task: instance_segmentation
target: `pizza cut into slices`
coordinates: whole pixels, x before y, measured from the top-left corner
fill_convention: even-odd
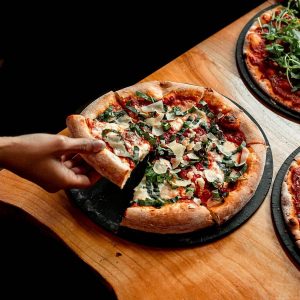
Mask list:
[[[300,248],[300,152],[294,159],[291,164],[286,174],[282,184],[281,197],[281,206],[284,218],[290,232],[293,236],[295,240],[297,247]]]
[[[143,179],[135,188],[133,198],[125,212],[121,225],[129,228],[156,233],[185,233],[225,222],[240,211],[253,196],[260,181],[265,166],[266,150],[265,140],[256,125],[232,102],[212,89],[181,83],[152,81],[137,84],[104,96],[87,107],[80,115],[70,116],[66,122],[73,136],[90,136],[103,139],[107,144],[108,148],[89,158],[90,163],[104,176],[122,187],[130,175],[131,170],[148,154],[148,164]],[[113,161],[118,161],[112,171]],[[140,152],[134,152],[137,144]],[[128,140],[129,135],[134,138]],[[120,144],[124,147],[120,151]]]
[[[125,184],[131,173],[139,161],[143,160],[150,150],[151,146],[149,142],[130,129],[130,127],[133,121],[123,109],[117,101],[114,93],[110,92],[91,103],[80,115],[72,115],[67,118],[67,125],[73,137],[89,137],[102,140],[107,144],[105,149],[96,154],[82,155],[85,160],[90,164],[103,176],[122,188]]]
[[[161,128],[156,137],[158,142],[155,149],[151,152],[149,164],[141,183],[136,187],[131,205],[126,211],[121,225],[135,229],[158,233],[180,233],[187,232],[217,224],[222,224],[242,209],[253,196],[261,178],[265,166],[266,146],[262,134],[253,122],[239,109],[227,99],[211,89],[184,84],[164,82],[158,99],[154,103],[162,102],[166,108],[160,111],[160,122],[155,124]],[[118,93],[118,97],[122,97],[123,103],[134,105],[137,111],[139,106],[136,92],[142,90],[147,97],[156,97],[151,92],[143,89],[146,85],[141,84],[125,89]],[[186,218],[189,213],[191,218]]]
[[[281,105],[295,112],[300,112],[300,76],[299,67],[300,63],[299,46],[299,39],[300,21],[294,10],[289,7],[277,6],[274,8],[266,11],[259,16],[251,26],[246,34],[243,49],[246,66],[254,82],[276,103]]]

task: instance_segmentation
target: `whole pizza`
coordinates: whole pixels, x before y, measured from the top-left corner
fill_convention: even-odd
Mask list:
[[[73,137],[89,137],[103,140],[106,144],[106,148],[96,154],[82,156],[90,164],[104,177],[123,188],[131,173],[140,161],[147,159],[147,164],[142,181],[135,187],[133,197],[125,212],[121,225],[138,230],[163,234],[189,232],[225,222],[238,213],[254,195],[263,173],[266,155],[266,144],[261,132],[249,117],[229,100],[212,89],[183,83],[151,81],[137,84],[115,92],[110,92],[99,98],[84,109],[80,115],[72,115],[67,118],[67,125]]]
[[[253,80],[270,98],[270,99],[294,112],[300,112],[300,21],[297,15],[299,11],[291,8],[294,1],[289,1],[287,7],[279,6],[266,11],[259,16],[251,26],[246,34],[243,49],[246,66]]]
[[[289,230],[294,237],[297,245],[300,249],[300,152],[294,159],[291,164],[286,174],[282,185],[281,198],[281,205],[283,213],[284,218]]]

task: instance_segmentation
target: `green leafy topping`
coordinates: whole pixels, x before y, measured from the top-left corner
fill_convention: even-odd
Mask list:
[[[268,58],[275,62],[280,67],[281,71],[286,77],[291,87],[292,92],[297,91],[300,87],[300,22],[297,13],[299,13],[299,1],[295,1],[289,0],[286,8],[285,6],[278,15],[274,13],[270,22],[270,23],[262,25],[262,35],[267,42],[266,49],[269,53]],[[291,8],[292,3],[297,10]]]
[[[136,96],[137,96],[146,100],[154,103],[154,102],[158,101],[156,99],[150,96],[149,96],[146,94],[142,92],[138,91],[136,91]]]
[[[157,140],[154,136],[150,135],[150,133],[145,131],[140,128],[138,124],[132,123],[130,125],[130,130],[134,131],[140,136],[146,139],[151,145],[155,145],[157,141]]]
[[[168,131],[171,127],[170,123],[164,122],[161,123],[161,124],[164,131]]]
[[[134,163],[137,164],[139,161],[139,148],[138,146],[134,146],[133,153],[133,158],[132,158]]]
[[[130,202],[131,204],[136,203],[141,206],[153,206],[157,208],[159,208],[166,204],[176,203],[179,199],[179,198],[177,195],[176,197],[169,199],[153,199],[147,198],[143,200],[137,199]]]
[[[102,137],[105,138],[108,133],[112,132],[118,134],[119,135],[121,134],[117,131],[113,129],[104,129],[102,132]]]
[[[123,110],[117,111],[113,111],[113,106],[109,106],[102,114],[98,115],[98,117],[96,119],[100,121],[109,122],[114,121],[112,120],[117,119],[126,114],[127,113]]]

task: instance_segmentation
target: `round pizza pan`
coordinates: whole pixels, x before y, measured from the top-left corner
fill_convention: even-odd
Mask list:
[[[275,4],[264,9],[254,16],[245,26],[242,30],[237,41],[236,48],[236,61],[239,72],[244,82],[249,89],[254,95],[260,99],[269,107],[285,116],[289,117],[295,120],[300,120],[300,113],[294,111],[283,105],[279,103],[274,101],[273,98],[268,95],[257,83],[249,72],[244,59],[243,48],[245,37],[249,29],[257,18],[266,11],[267,11],[279,5]]]
[[[80,209],[98,225],[118,236],[134,242],[153,246],[166,247],[191,246],[191,245],[208,243],[221,238],[231,233],[239,227],[249,219],[261,205],[271,185],[273,169],[273,162],[271,149],[269,143],[265,134],[254,118],[244,111],[258,127],[261,131],[265,139],[267,146],[266,162],[261,181],[257,189],[255,194],[244,208],[227,222],[220,226],[215,225],[195,232],[180,234],[155,234],[131,229],[120,226],[121,221],[129,202],[133,196],[133,188],[139,183],[143,176],[146,165],[146,161],[139,164],[132,174],[123,190],[119,189],[116,185],[105,179],[100,180],[99,182],[89,189],[72,189],[67,191],[68,195]],[[243,110],[243,108],[234,102],[234,104]]]
[[[272,195],[271,206],[273,222],[275,226],[277,235],[281,243],[284,247],[288,255],[292,260],[300,265],[300,249],[296,246],[295,241],[293,237],[290,233],[284,219],[281,208],[281,187],[286,173],[295,156],[300,152],[300,147],[299,147],[289,155],[282,165],[277,174],[273,184]]]

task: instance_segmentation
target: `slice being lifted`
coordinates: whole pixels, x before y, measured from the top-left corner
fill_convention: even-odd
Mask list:
[[[230,101],[211,89],[180,83],[155,81],[142,83],[105,95],[103,99],[97,100],[82,112],[82,116],[69,116],[68,126],[74,136],[83,136],[79,132],[84,127],[86,132],[96,138],[100,138],[108,142],[108,149],[102,151],[90,160],[100,173],[122,187],[136,162],[142,160],[149,151],[148,165],[144,177],[135,190],[133,199],[123,218],[121,225],[143,231],[159,233],[179,233],[188,232],[225,222],[242,209],[253,196],[260,181],[264,169],[266,153],[265,141],[259,129],[247,116]],[[114,172],[119,174],[111,174],[106,168],[111,169],[111,163],[102,162],[112,156],[128,168],[116,167]],[[128,134],[134,136],[135,143],[126,143]],[[120,121],[119,112],[128,122]],[[125,145],[121,152],[119,144]],[[121,180],[111,179],[116,177],[123,179]],[[137,144],[139,151],[134,151]],[[110,142],[115,141],[116,145]]]
[[[72,115],[67,118],[67,125],[73,137],[91,137],[96,139],[100,139],[106,142],[106,148],[95,155],[82,155],[85,160],[90,164],[103,176],[122,188],[129,177],[131,172],[139,161],[143,160],[145,156],[149,153],[151,147],[148,141],[133,132],[129,128],[133,121],[122,108],[117,101],[114,93],[110,92],[91,103],[80,115]]]

